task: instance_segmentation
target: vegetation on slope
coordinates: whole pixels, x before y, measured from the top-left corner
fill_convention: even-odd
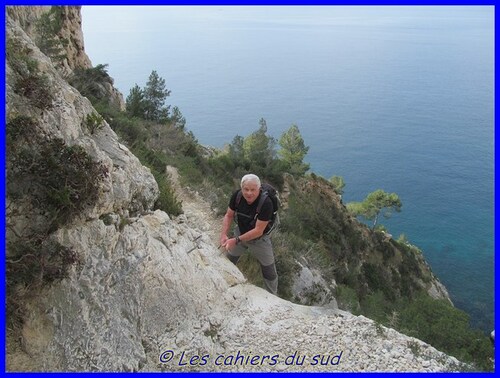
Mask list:
[[[40,72],[37,61],[30,57],[30,52],[17,40],[8,38],[7,43],[7,61],[9,69],[9,84],[12,96],[16,96],[17,110],[9,109],[6,124],[7,156],[6,166],[7,182],[6,188],[7,194],[6,225],[10,236],[6,242],[7,254],[6,264],[7,280],[7,315],[9,332],[17,331],[25,315],[24,304],[28,298],[46,285],[66,277],[71,266],[78,263],[80,259],[77,251],[65,247],[51,239],[52,233],[62,226],[78,219],[84,209],[92,205],[98,200],[102,182],[108,175],[107,169],[102,163],[94,161],[90,155],[80,146],[67,146],[63,140],[44,133],[39,125],[40,116],[53,106],[54,96],[50,90],[49,81],[46,75]]]

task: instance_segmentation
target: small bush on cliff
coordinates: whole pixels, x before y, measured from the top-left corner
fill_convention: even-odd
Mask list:
[[[104,85],[112,85],[114,81],[109,75],[107,71],[108,64],[98,64],[97,66],[90,68],[84,68],[86,69],[79,68],[75,69],[72,75],[69,79],[68,82],[78,90],[81,94],[89,99],[93,104],[98,101],[109,101],[106,97],[107,93],[104,89]]]
[[[345,285],[341,284],[336,287],[336,298],[339,308],[344,309],[354,314],[359,314],[360,306],[357,294],[355,290]]]
[[[182,214],[182,203],[178,200],[172,187],[167,177],[163,174],[153,173],[157,182],[160,190],[160,194],[154,206],[158,209],[164,211],[169,214],[175,216]]]
[[[7,122],[7,131],[9,143],[8,150],[7,191],[8,195],[21,196],[31,199],[32,205],[47,216],[48,220],[49,232],[69,222],[76,218],[84,208],[93,204],[97,200],[100,188],[100,184],[108,174],[107,168],[100,163],[93,160],[81,146],[67,146],[60,138],[49,138],[42,135],[40,131],[36,131],[36,122],[25,117],[17,117]]]
[[[22,47],[18,40],[10,38],[7,41],[6,51],[7,61],[14,73],[12,86],[15,93],[28,99],[31,105],[43,110],[51,108],[54,96],[50,90],[47,76],[43,74],[39,71],[38,62],[30,57],[30,50]]]
[[[46,137],[39,128],[35,119],[19,115],[10,117],[7,123],[7,195],[10,205],[7,211],[7,226],[12,236],[7,240],[7,296],[9,319],[15,322],[21,320],[23,298],[32,294],[35,288],[66,277],[70,267],[79,261],[78,253],[51,240],[51,233],[62,226],[72,222],[79,217],[86,208],[94,205],[98,198],[102,181],[108,176],[107,168],[102,164],[93,160],[81,146],[67,146],[62,139]],[[15,228],[11,221],[20,217],[19,211],[24,211],[29,221],[23,229]]]
[[[87,207],[95,203],[98,197],[101,182],[108,176],[108,170],[102,163],[94,161],[81,146],[67,146],[62,139],[46,137],[38,127],[36,121],[31,118],[23,116],[16,116],[7,121],[7,195],[17,199],[29,199],[32,206],[47,217],[47,231],[51,231],[62,225],[73,221]]]
[[[43,53],[51,58],[55,62],[63,61],[66,57],[66,54],[64,50],[64,46],[68,42],[61,39],[58,35],[62,28],[63,8],[58,6],[52,6],[49,12],[42,14],[40,18],[35,24],[35,28],[38,34],[35,41],[37,45]]]
[[[8,329],[13,330],[17,329],[27,314],[24,305],[26,299],[38,292],[42,287],[53,282],[62,280],[67,277],[72,266],[81,263],[80,257],[77,251],[66,247],[50,239],[45,235],[41,234],[29,239],[8,240],[7,245],[8,254],[13,257],[6,259],[7,295],[7,309]]]
[[[83,124],[89,131],[92,135],[96,133],[99,130],[103,128],[104,124],[104,120],[102,116],[97,113],[93,112],[94,113],[87,114],[87,115]]]

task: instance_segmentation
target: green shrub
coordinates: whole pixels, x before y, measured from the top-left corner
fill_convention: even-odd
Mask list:
[[[421,293],[415,300],[407,303],[400,310],[400,331],[417,338],[462,361],[475,364],[478,370],[487,371],[492,371],[493,348],[488,338],[482,332],[470,329],[469,317],[466,313],[454,307],[445,300],[438,300],[431,298],[425,293]]]
[[[336,288],[336,298],[339,308],[350,312],[354,314],[359,314],[360,307],[356,291],[353,289],[345,285],[339,284]]]
[[[383,293],[385,298],[391,300],[389,301],[394,301],[396,297],[394,285],[393,285],[390,271],[384,266],[379,265],[367,262],[362,263],[362,272],[368,286],[373,293],[379,291]]]
[[[224,179],[224,181],[231,181],[235,177],[234,172],[236,165],[229,155],[224,153],[208,158],[208,164],[214,175]]]
[[[38,63],[29,56],[30,52],[27,48],[23,48],[18,40],[8,38],[7,43],[6,54],[8,63],[14,71],[14,81],[12,84],[14,92],[20,95],[27,98],[32,105],[40,109],[45,110],[51,108],[55,96],[49,90],[50,86],[47,76],[39,72]]]
[[[67,277],[71,266],[80,262],[79,254],[73,249],[62,246],[60,243],[48,239],[38,238],[18,240],[14,242],[8,243],[9,254],[14,257],[7,260],[7,271],[8,281],[10,285],[17,284],[30,285],[34,284],[37,279],[39,284],[47,284]]]
[[[33,106],[42,109],[48,109],[52,107],[53,97],[52,93],[48,91],[49,86],[47,77],[45,75],[35,74],[31,74],[31,75],[18,78],[15,85],[15,91],[19,94],[28,98]]]
[[[170,215],[175,216],[182,214],[182,203],[176,198],[175,192],[170,183],[164,174],[160,174],[153,172],[154,175],[159,187],[160,194],[154,206],[156,210],[159,209],[165,212]]]
[[[7,123],[6,127],[7,149],[8,155],[15,153],[15,149],[19,147],[18,142],[25,140],[37,130],[37,124],[33,118],[23,115],[18,115],[9,119]]]
[[[279,277],[279,285],[278,290],[280,297],[287,299],[291,301],[295,301],[294,295],[292,292],[293,279],[300,271],[300,267],[296,262],[297,258],[303,253],[311,248],[313,244],[292,233],[285,232],[280,228],[277,232],[273,234],[272,239],[273,246],[275,257],[275,262]]]
[[[20,41],[14,38],[8,38],[6,42],[6,55],[7,61],[16,74],[22,76],[26,76],[35,72],[38,71],[38,63],[35,59],[29,58],[32,51],[28,48],[23,46]]]
[[[419,261],[418,261],[414,251],[410,248],[405,247],[401,249],[402,261],[399,267],[399,271],[401,279],[401,291],[403,295],[409,298],[413,298],[415,294],[418,289],[414,282],[414,277],[419,277],[424,278],[425,276],[422,271]]]
[[[363,315],[368,317],[379,322],[383,322],[387,321],[387,314],[391,312],[392,306],[382,291],[376,291],[363,298],[363,299],[360,303],[361,308],[361,312]]]
[[[168,157],[164,153],[152,150],[143,145],[139,146],[135,146],[132,150],[139,159],[143,165],[148,166],[151,170],[157,174],[162,174],[164,173],[169,162]]]
[[[104,88],[106,84],[111,85],[113,84],[113,80],[109,75],[107,71],[108,64],[98,64],[97,66],[89,68],[78,68],[74,70],[72,75],[69,79],[68,82],[79,91],[82,95],[86,97],[94,104],[100,101],[108,103],[108,97],[109,95]]]
[[[68,146],[59,138],[50,139],[42,135],[37,128],[35,121],[22,116],[8,121],[7,126],[7,133],[10,139],[7,174],[7,195],[30,198],[32,205],[47,215],[49,230],[71,222],[88,206],[94,204],[98,197],[101,182],[108,176],[108,170],[104,165],[93,160],[81,146]]]
[[[25,209],[29,222],[19,235],[12,226],[10,216],[7,217],[7,225],[15,236],[7,241],[7,296],[9,323],[18,324],[22,320],[24,299],[38,291],[34,289],[66,277],[71,266],[79,262],[79,256],[77,252],[51,240],[51,233],[62,226],[66,226],[79,218],[85,209],[94,205],[98,198],[102,181],[108,176],[108,170],[102,163],[94,161],[81,146],[68,146],[60,138],[50,138],[44,135],[34,119],[24,116],[10,117],[7,123],[7,196],[9,201],[30,206]],[[38,217],[42,217],[44,221],[30,222]]]
[[[61,31],[63,19],[63,14],[62,7],[52,6],[49,12],[42,14],[35,24],[35,28],[37,32],[37,37],[35,38],[35,42],[42,52],[56,62],[64,60],[67,57],[63,46],[68,43],[57,35]]]
[[[201,161],[199,159],[181,155],[171,159],[171,164],[177,167],[181,176],[181,183],[185,186],[198,186],[202,184],[206,176],[206,169],[204,172],[203,168],[205,164]]]
[[[57,242],[48,239],[46,235],[39,235],[39,237],[29,239],[7,240],[7,249],[9,257],[6,262],[7,316],[7,328],[11,330],[19,328],[26,314],[25,306],[26,300],[40,289],[53,282],[62,280],[68,276],[71,267],[81,263],[81,258],[76,250],[65,247]]]
[[[344,193],[345,183],[343,177],[339,176],[332,176],[329,181],[332,185],[334,189],[337,194],[341,195]]]
[[[120,135],[127,145],[132,149],[143,146],[147,142],[148,138],[148,133],[145,127],[136,119],[129,119],[122,117],[113,119],[108,122],[115,132]]]
[[[265,284],[262,275],[260,265],[256,259],[252,257],[249,253],[245,253],[239,260],[237,265],[240,270],[250,283],[260,287],[265,288]]]
[[[97,131],[103,128],[104,124],[104,118],[99,114],[95,112],[92,112],[86,116],[84,124],[85,126],[89,131],[92,135]]]

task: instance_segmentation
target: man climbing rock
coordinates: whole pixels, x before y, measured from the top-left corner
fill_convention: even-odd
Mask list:
[[[259,261],[262,273],[267,290],[277,296],[278,278],[272,245],[268,232],[271,226],[270,222],[273,215],[273,205],[272,201],[261,189],[261,182],[258,176],[251,174],[246,174],[241,180],[241,189],[234,192],[230,199],[229,206],[223,220],[222,230],[220,238],[221,246],[226,249],[229,260],[236,264],[243,253],[248,251]],[[232,239],[227,237],[232,221],[236,219],[237,225]]]

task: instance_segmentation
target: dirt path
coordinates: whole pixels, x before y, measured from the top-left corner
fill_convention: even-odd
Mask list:
[[[182,201],[182,208],[187,222],[190,226],[208,234],[212,240],[215,246],[219,246],[219,240],[222,224],[222,217],[217,217],[214,213],[209,204],[199,193],[187,188],[183,188],[180,183],[178,169],[172,166],[167,166],[166,170],[171,180],[172,185],[179,200]]]

